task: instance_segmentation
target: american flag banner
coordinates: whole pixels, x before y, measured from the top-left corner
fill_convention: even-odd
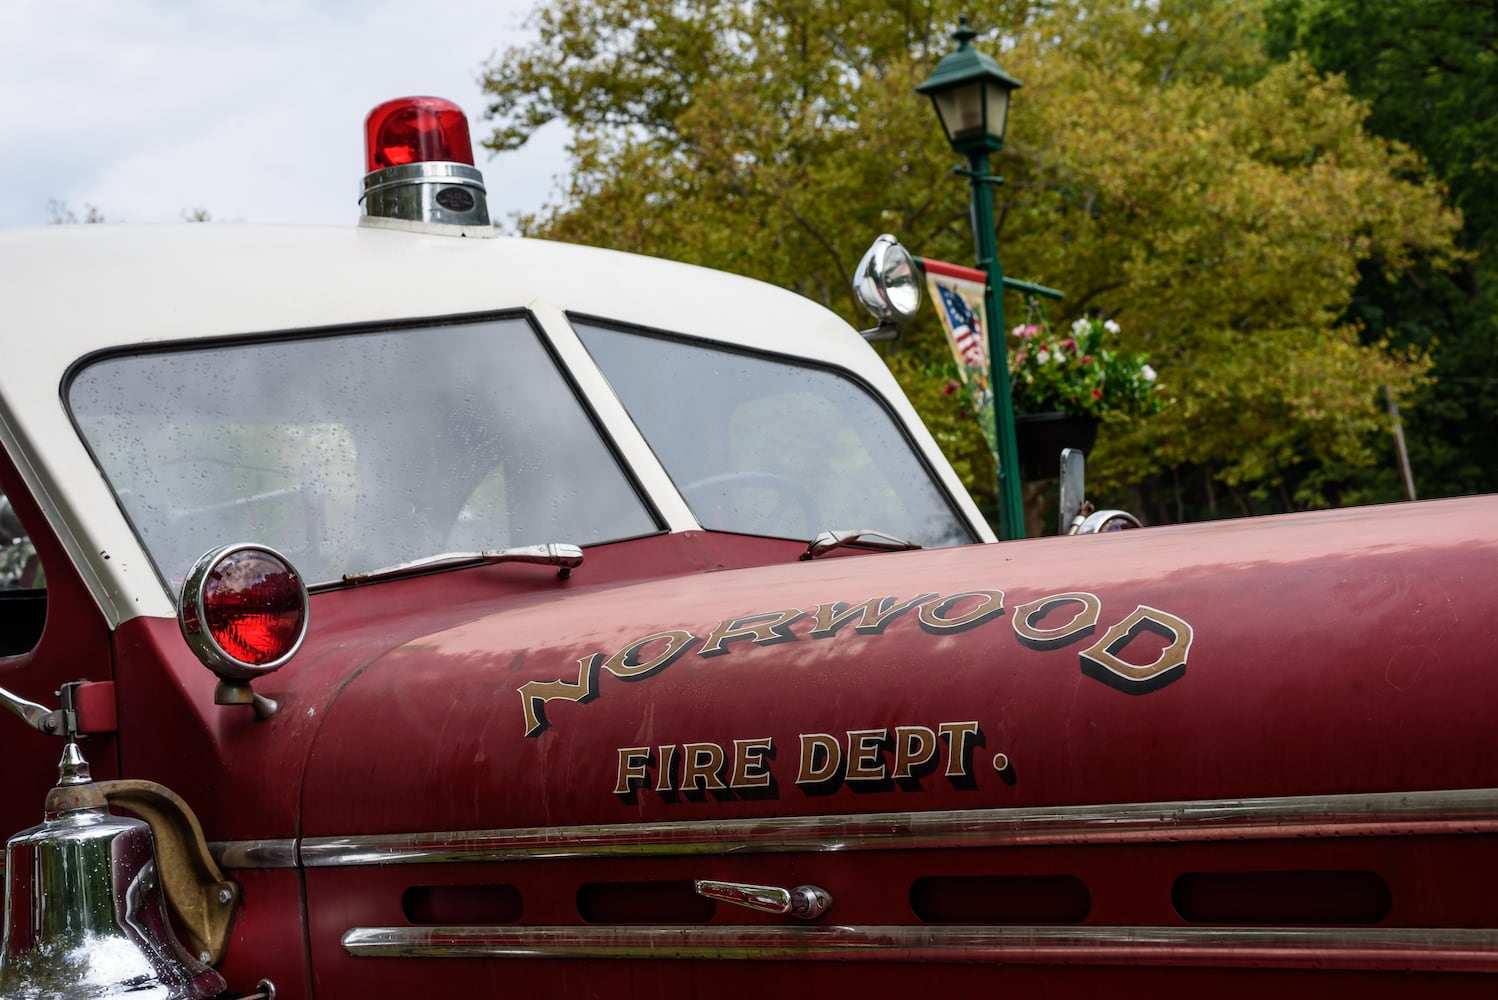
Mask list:
[[[988,356],[983,349],[983,322],[962,297],[944,284],[938,283],[935,290],[941,298],[941,306],[947,315],[947,334],[951,339],[951,349],[956,356],[958,368],[983,368]]]
[[[984,285],[966,278],[941,273],[932,266],[939,262],[927,261],[927,284],[935,303],[961,376],[966,382],[974,375],[987,374],[986,327],[984,312]]]
[[[980,271],[923,258],[922,262],[931,296],[934,301],[955,360],[958,374],[968,391],[973,408],[991,449],[996,450],[992,395],[989,384],[990,374],[987,351],[987,325],[985,311],[986,276]]]
[[[953,289],[938,281],[934,282],[935,290],[944,311],[945,326],[960,370],[966,379],[967,372],[963,369],[983,369],[986,365],[986,353],[983,341],[982,323],[968,303]]]

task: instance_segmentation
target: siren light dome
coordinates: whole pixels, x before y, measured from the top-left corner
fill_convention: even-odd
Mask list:
[[[467,119],[462,110],[452,102],[441,98],[416,96],[390,100],[374,108],[366,118],[366,172],[372,172],[389,167],[428,162],[454,162],[474,166],[474,160]]]
[[[473,149],[466,117],[456,103],[436,97],[407,97],[385,102],[372,110],[366,118],[366,171],[363,182],[364,225],[450,236],[493,237],[497,232],[490,224],[482,175],[474,164]]]

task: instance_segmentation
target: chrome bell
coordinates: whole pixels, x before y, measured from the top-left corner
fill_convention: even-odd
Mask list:
[[[190,955],[172,933],[156,866],[154,843],[146,823],[110,814],[74,741],[64,747],[59,784],[47,796],[44,823],[13,836],[6,846],[5,926],[0,956],[0,999],[11,1000],[129,996],[167,1000],[201,1000],[227,991],[221,974]]]

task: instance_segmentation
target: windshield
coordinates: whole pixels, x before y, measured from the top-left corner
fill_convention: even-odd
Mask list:
[[[286,553],[310,584],[449,551],[557,542],[587,544],[647,534],[660,529],[526,319],[515,318],[413,329],[324,336],[112,357],[88,365],[72,380],[67,396],[74,418],[164,579],[176,590],[193,562],[211,548],[235,542],[263,543]]]
[[[872,529],[934,547],[968,543],[975,540],[889,411],[868,389],[837,371],[680,340],[574,321],[574,327],[704,528],[808,540],[824,530]]]

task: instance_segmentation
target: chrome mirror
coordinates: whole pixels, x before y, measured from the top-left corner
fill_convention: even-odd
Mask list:
[[[921,272],[913,256],[891,234],[882,234],[877,238],[861,260],[855,272],[852,287],[858,302],[875,317],[879,325],[872,330],[861,332],[868,340],[891,339],[898,334],[899,326],[915,318],[921,303]]]
[[[1061,450],[1058,516],[1060,534],[1072,534],[1080,525],[1082,518],[1082,508],[1085,502],[1085,457],[1081,449],[1065,448]]]
[[[1079,449],[1066,448],[1061,451],[1060,466],[1061,475],[1059,503],[1059,533],[1065,535],[1105,533],[1142,527],[1142,521],[1127,511],[1115,509],[1097,510],[1091,502],[1085,499],[1085,456]]]

